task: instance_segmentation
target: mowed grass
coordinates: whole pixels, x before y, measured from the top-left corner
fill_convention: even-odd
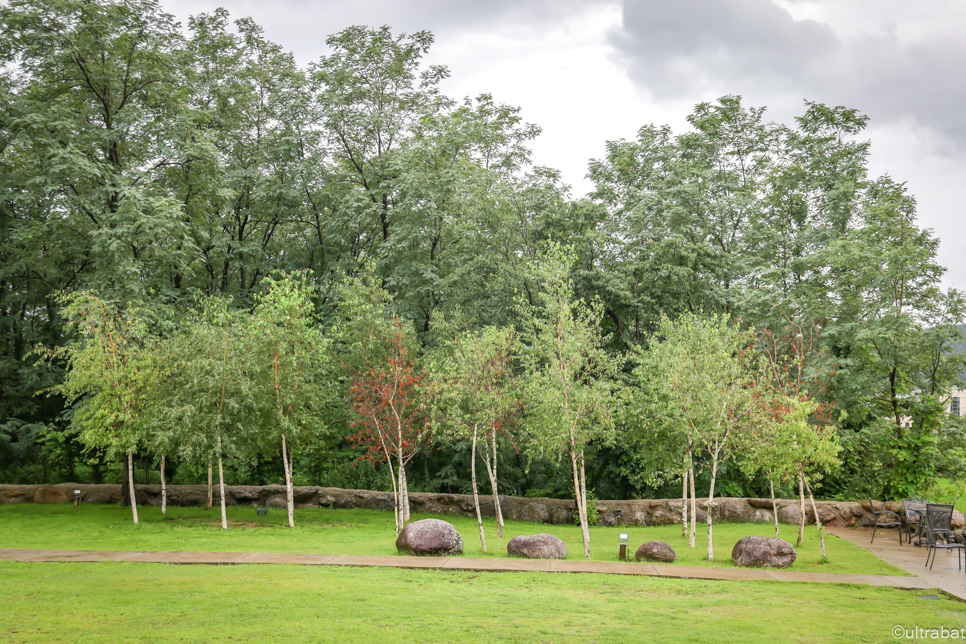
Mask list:
[[[760,643],[888,642],[894,625],[957,628],[966,621],[966,605],[952,600],[921,598],[922,593],[859,585],[693,580],[589,574],[543,573],[486,573],[321,566],[244,565],[228,566],[185,566],[132,563],[0,563],[0,642],[229,642],[491,642],[725,642]]]
[[[309,508],[296,510],[296,528],[288,528],[286,511],[272,508],[267,516],[257,516],[254,507],[228,507],[229,531],[221,529],[219,509],[171,507],[164,516],[158,507],[140,507],[140,526],[133,525],[129,508],[109,505],[45,505],[25,504],[0,506],[0,547],[62,549],[305,553],[371,555],[396,555],[393,518],[390,512]],[[748,535],[775,536],[772,524],[720,523],[714,526],[715,561],[708,561],[706,525],[699,524],[695,549],[689,548],[679,525],[642,527],[591,527],[591,554],[594,561],[618,561],[619,532],[629,533],[629,554],[631,558],[639,545],[650,540],[664,540],[675,549],[679,564],[732,567],[731,551],[737,540]],[[485,520],[487,555],[482,551],[476,519],[459,516],[437,516],[453,524],[464,540],[464,557],[507,557],[506,545],[513,536],[546,532],[559,536],[568,546],[568,560],[585,560],[579,526],[507,522],[502,539],[497,534],[495,520]],[[805,543],[797,549],[798,559],[788,570],[841,573],[907,575],[856,545],[831,535],[825,535],[829,562],[822,564],[819,543],[814,526],[807,526]],[[797,526],[781,526],[782,537],[794,544],[797,537]],[[413,520],[432,516],[413,514]]]

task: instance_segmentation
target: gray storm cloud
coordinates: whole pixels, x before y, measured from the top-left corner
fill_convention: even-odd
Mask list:
[[[966,151],[966,123],[961,115],[966,93],[963,69],[966,64],[966,43],[950,34],[931,33],[911,42],[902,42],[892,30],[839,37],[831,26],[812,20],[799,20],[770,0],[624,0],[622,26],[611,34],[610,41],[626,64],[632,79],[657,99],[691,95],[697,90],[760,95],[786,94],[858,108],[879,122],[912,121],[935,132],[950,154]]]

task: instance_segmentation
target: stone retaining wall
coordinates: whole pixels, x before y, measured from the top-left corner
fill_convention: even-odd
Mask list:
[[[81,490],[83,503],[120,503],[121,485],[86,485],[65,483],[52,486],[40,485],[0,485],[0,505],[32,502],[43,503],[71,503],[75,489]],[[624,524],[638,526],[675,524],[681,521],[682,499],[658,499],[654,500],[598,500],[598,525],[615,525],[615,510],[621,509]],[[392,493],[309,486],[294,487],[296,507],[360,508],[391,511],[393,504]],[[573,500],[500,496],[504,518],[511,520],[555,524],[573,523],[575,504]],[[715,521],[773,523],[771,499],[726,498],[715,498],[713,508]],[[471,495],[424,493],[410,493],[410,501],[412,512],[445,515],[475,516]],[[825,525],[833,527],[871,526],[873,521],[868,502],[816,501],[820,520]],[[226,486],[226,504],[285,508],[285,487],[278,485],[266,486]],[[207,487],[203,485],[190,486],[168,485],[168,504],[174,506],[202,506],[206,503]],[[777,501],[779,522],[793,524],[799,523],[800,509],[798,499]],[[145,505],[160,505],[160,485],[137,485],[137,503]],[[481,510],[485,516],[494,516],[494,505],[490,496],[481,496]],[[963,514],[957,511],[953,518],[953,529],[962,529],[966,524]],[[698,522],[706,521],[707,500],[698,502]],[[891,502],[876,507],[902,513],[902,502]],[[807,507],[808,522],[815,522],[812,510]],[[214,503],[219,503],[219,489],[214,487]]]

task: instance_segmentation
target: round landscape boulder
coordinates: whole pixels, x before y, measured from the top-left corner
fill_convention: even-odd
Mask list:
[[[665,563],[671,563],[676,561],[676,553],[670,545],[664,542],[655,540],[647,542],[640,546],[636,552],[635,561],[653,561]]]
[[[419,556],[438,556],[459,555],[463,554],[463,542],[461,537],[453,526],[445,521],[430,518],[417,521],[404,526],[396,541],[397,550],[401,553]]]
[[[517,555],[534,559],[564,559],[567,555],[567,548],[563,541],[556,536],[544,533],[532,535],[523,535],[512,538],[507,545],[507,551],[509,555]]]
[[[735,544],[732,553],[733,562],[739,566],[753,566],[785,568],[792,564],[797,559],[797,554],[792,544],[780,538],[772,537],[749,536],[741,539]]]

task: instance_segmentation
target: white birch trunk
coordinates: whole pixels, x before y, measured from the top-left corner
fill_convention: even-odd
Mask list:
[[[712,472],[709,493],[707,510],[706,514],[707,518],[708,550],[708,560],[713,561],[714,554],[713,547],[713,510],[712,505],[718,465],[718,461],[715,456],[712,463]]]
[[[820,539],[822,558],[823,562],[827,562],[827,554],[824,539],[824,530],[821,522],[819,516],[812,492],[802,471],[801,476],[809,495],[815,518],[815,525]]]
[[[682,536],[687,538],[688,534],[688,510],[687,506],[688,502],[688,472],[686,469],[683,476],[682,495]]]
[[[804,537],[804,528],[806,521],[806,511],[804,495],[804,484],[802,478],[799,477],[800,507],[801,511],[800,518],[799,534],[798,535],[797,546],[801,547]]]
[[[390,481],[392,486],[394,507],[394,512],[395,528],[397,537],[402,528],[401,513],[401,504],[391,456],[387,455],[387,462],[390,472]]]
[[[578,522],[581,527],[582,535],[585,519],[585,515],[583,509],[583,500],[581,496],[581,488],[579,479],[579,475],[577,467],[576,456],[573,452],[571,452],[572,472],[575,489],[575,499],[577,508]],[[589,551],[588,545],[585,541],[585,554]]]
[[[209,454],[208,467],[207,502],[205,510],[210,510],[212,505],[213,497],[213,488],[212,465],[212,458]]]
[[[408,494],[408,480],[406,472],[405,464],[404,462],[401,470],[402,478],[402,484],[401,495],[403,519],[405,521],[409,521],[411,517],[410,504]]]
[[[474,424],[474,429],[471,454],[471,477],[475,509],[479,527],[482,550],[484,554],[487,554],[484,528],[480,509],[478,492],[476,474],[476,456],[477,434],[477,426]]]
[[[134,478],[133,457],[133,453],[129,451],[127,455],[128,461],[128,473],[133,521],[135,525],[139,525]]]
[[[588,504],[586,486],[586,477],[584,451],[582,448],[580,455],[581,490],[582,494],[584,514],[585,549],[585,553],[588,558],[590,557],[589,545],[590,541],[589,526]]]
[[[401,526],[404,526],[409,517],[407,512],[408,498],[406,490],[405,465],[401,449],[397,453],[397,473],[399,496],[400,518]]]
[[[226,530],[228,529],[227,523],[226,506],[226,492],[224,480],[222,450],[222,442],[220,433],[217,438],[218,446],[218,465],[220,494],[221,498],[220,502],[221,508],[222,527]]]
[[[285,435],[282,435],[283,468],[285,472],[285,476],[287,499],[287,507],[289,526],[294,528],[294,496],[289,458]]]
[[[166,454],[162,453],[161,458],[160,472],[161,478],[161,488],[162,504],[161,508],[162,514],[166,514],[166,490],[165,467],[165,455]]]
[[[778,519],[777,503],[775,498],[774,487],[773,479],[769,478],[770,484],[771,497],[773,512],[775,527],[775,533],[776,537],[780,537],[779,518]]]
[[[487,462],[487,469],[490,477],[492,493],[493,493],[498,530],[498,536],[502,539],[504,523],[498,490],[497,475],[497,453],[496,430],[492,428],[491,436],[492,458],[492,470]]]
[[[695,478],[691,450],[690,446],[688,452],[690,465],[689,472],[689,479],[691,503],[691,522],[689,538],[689,547],[696,548],[696,503]]]

